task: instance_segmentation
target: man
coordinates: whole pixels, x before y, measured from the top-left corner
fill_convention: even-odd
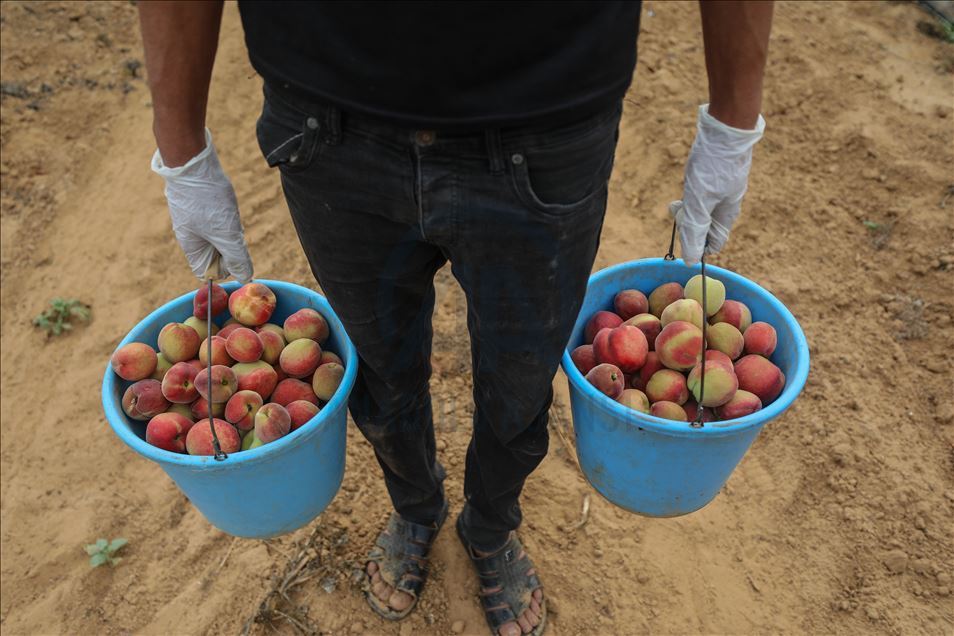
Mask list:
[[[598,245],[623,99],[635,66],[639,2],[471,3],[433,2],[239,3],[250,59],[265,81],[265,100],[256,135],[269,166],[278,167],[291,215],[313,272],[358,349],[361,363],[349,406],[355,421],[375,450],[395,509],[367,559],[368,603],[384,618],[401,619],[413,609],[426,581],[428,552],[447,514],[443,468],[437,461],[428,387],[434,275],[448,260],[466,295],[472,350],[475,414],[465,471],[465,503],[455,528],[480,576],[480,597],[492,634],[542,633],[546,615],[542,586],[515,532],[522,519],[518,499],[525,480],[545,456],[552,379],[577,314]],[[253,276],[232,187],[220,166],[204,121],[222,3],[142,3],[140,10],[158,148],[152,166],[164,179],[174,230],[194,272],[201,277],[217,251],[229,272],[242,282]],[[701,10],[711,102],[699,108],[697,136],[687,163],[683,199],[670,207],[679,226],[683,257],[690,264],[723,247],[746,188],[752,147],[762,134],[761,91],[772,13],[772,3],[703,2]]]

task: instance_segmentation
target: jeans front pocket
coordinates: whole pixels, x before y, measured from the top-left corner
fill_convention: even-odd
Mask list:
[[[511,155],[511,171],[514,187],[519,197],[527,206],[548,215],[565,216],[587,208],[593,201],[603,200],[612,169],[616,145],[619,115],[615,112],[594,117],[591,125],[573,125],[573,134],[568,134],[570,129],[556,129],[551,132],[534,135],[533,139],[522,144],[520,151]]]
[[[266,96],[261,115],[256,123],[256,133],[261,151],[270,167],[278,167],[285,172],[298,172],[306,169],[312,164],[319,152],[319,140],[321,129],[319,118],[298,111],[277,101],[272,96]]]

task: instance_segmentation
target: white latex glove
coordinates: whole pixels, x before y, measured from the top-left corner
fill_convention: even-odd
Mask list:
[[[744,130],[730,127],[708,114],[708,103],[699,107],[696,136],[690,151],[685,170],[683,198],[670,204],[670,211],[679,229],[682,258],[688,266],[699,262],[705,248],[705,254],[718,253],[727,241],[732,226],[739,215],[741,202],[747,188],[753,148],[763,134],[766,123],[760,114],[754,130]]]
[[[157,149],[150,167],[165,180],[165,192],[174,232],[195,276],[202,280],[216,253],[221,254],[221,267],[241,283],[249,282],[253,276],[253,267],[246,245],[234,190],[230,181],[223,171],[213,144],[210,132],[206,129],[206,148],[182,166],[173,168],[165,166]]]

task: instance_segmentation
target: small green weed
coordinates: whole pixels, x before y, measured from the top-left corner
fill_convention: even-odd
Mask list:
[[[72,319],[77,319],[85,322],[89,321],[91,311],[89,306],[75,299],[55,298],[49,302],[51,307],[33,319],[33,325],[46,331],[48,336],[57,336],[73,328]]]
[[[116,538],[111,541],[101,538],[94,543],[86,545],[85,550],[90,557],[90,566],[94,568],[107,563],[111,566],[115,566],[123,559],[114,555],[128,542],[123,538]]]

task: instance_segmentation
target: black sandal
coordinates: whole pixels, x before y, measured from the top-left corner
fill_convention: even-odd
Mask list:
[[[437,521],[432,526],[425,526],[402,519],[396,512],[392,512],[386,527],[378,536],[375,547],[370,551],[365,566],[366,587],[365,591],[366,599],[373,610],[385,619],[394,621],[403,619],[415,608],[429,572],[428,557],[430,550],[447,515],[448,507],[446,501]],[[407,593],[413,597],[411,605],[403,611],[396,611],[375,595],[370,585],[371,577],[367,572],[367,565],[372,562],[376,563],[382,580],[393,589]]]
[[[515,532],[511,532],[510,536],[506,544],[493,554],[481,557],[476,554],[463,535],[461,523],[462,519],[458,517],[456,525],[457,534],[467,553],[477,570],[480,581],[480,598],[487,622],[493,636],[498,636],[500,627],[509,622],[517,622],[517,617],[522,615],[530,606],[533,592],[542,588],[534,567]],[[527,636],[539,636],[545,629],[547,612],[546,607],[546,597],[540,602],[541,608],[540,622]],[[487,593],[483,590],[499,588],[497,592]]]

